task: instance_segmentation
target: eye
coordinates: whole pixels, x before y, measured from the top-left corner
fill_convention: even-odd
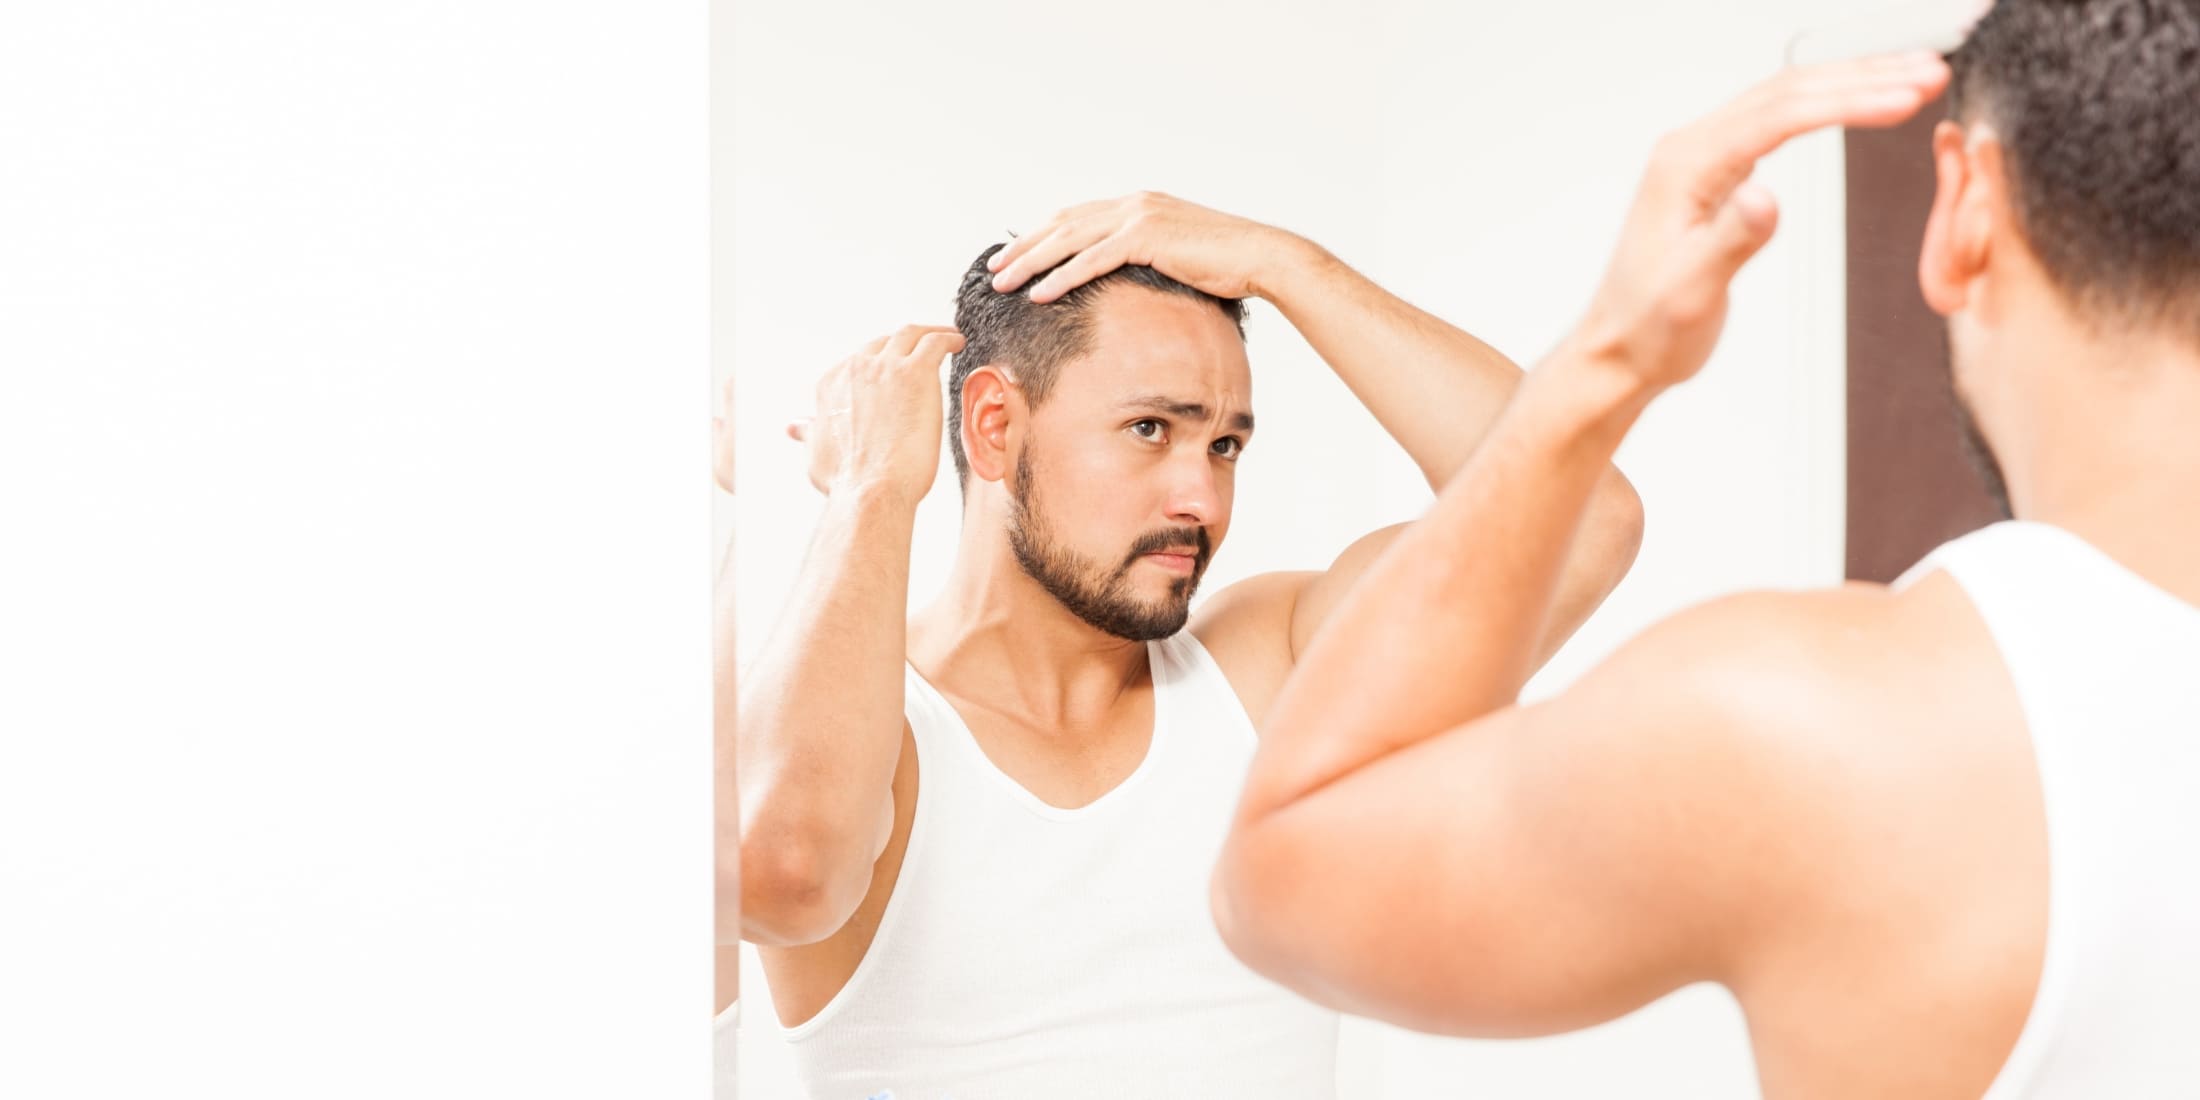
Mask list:
[[[1135,422],[1129,426],[1129,430],[1140,439],[1152,442],[1161,442],[1166,440],[1166,424],[1158,419],[1148,418]]]
[[[1219,456],[1234,460],[1242,454],[1244,445],[1242,440],[1233,436],[1219,439],[1212,445],[1211,450]]]

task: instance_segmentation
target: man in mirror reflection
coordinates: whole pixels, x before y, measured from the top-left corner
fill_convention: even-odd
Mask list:
[[[1193,593],[1230,530],[1237,475],[1255,448],[1254,379],[1242,328],[1244,301],[1258,298],[1290,321],[1438,489],[1460,470],[1523,378],[1519,368],[1478,339],[1397,299],[1313,243],[1293,234],[1152,193],[1068,208],[1033,232],[983,253],[962,276],[953,326],[912,326],[873,341],[821,379],[814,418],[793,428],[827,503],[781,617],[740,682],[741,912],[805,1086],[821,1097],[1333,1097],[1336,1016],[1252,972],[1227,952],[1209,915],[1208,882],[1271,700],[1342,595],[1405,529],[1379,529],[1305,571],[1252,576],[1191,607]],[[1550,655],[1619,582],[1639,545],[1640,501],[1618,471],[1602,464],[1532,659]],[[946,589],[908,613],[914,511],[938,475],[942,424],[962,498],[960,538]]]

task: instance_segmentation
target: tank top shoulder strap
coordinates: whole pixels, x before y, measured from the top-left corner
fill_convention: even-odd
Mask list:
[[[1209,651],[1188,629],[1149,645],[1157,703],[1162,695],[1168,696],[1167,709],[1171,714],[1180,715],[1205,734],[1222,734],[1220,738],[1208,736],[1201,739],[1233,745],[1250,745],[1255,737],[1254,727],[1237,692]]]
[[[920,790],[944,791],[948,786],[960,787],[985,770],[982,753],[969,734],[963,719],[946,698],[910,664],[904,663],[904,714],[916,743]]]
[[[2027,629],[2053,648],[2076,641],[2057,633],[2095,620],[2113,619],[2130,631],[2188,636],[2200,629],[2200,608],[2192,607],[2132,571],[2075,534],[2045,523],[2006,520],[1953,540],[1932,551],[1893,584],[1898,591],[1935,572],[1946,571],[1964,588],[1994,636],[2005,644]]]
[[[1982,584],[1997,584],[1996,573],[2027,568],[2026,559],[2034,556],[2023,545],[2035,537],[2030,529],[2041,526],[2004,520],[1941,544],[1929,552],[1889,586],[1897,590],[1907,589],[1935,572],[1948,572],[1967,588],[1969,579],[1977,578]]]

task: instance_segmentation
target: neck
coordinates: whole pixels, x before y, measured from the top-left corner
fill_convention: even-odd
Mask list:
[[[1113,706],[1126,692],[1142,684],[1149,673],[1146,646],[1099,631],[1072,614],[1023,571],[1006,542],[1003,518],[973,500],[966,511],[957,555],[948,582],[937,599],[912,618],[909,639],[910,658],[933,683],[953,682],[955,693],[1042,727],[1067,728]]]
[[[2005,464],[2014,509],[2021,518],[2048,523],[2071,531],[2159,586],[2193,604],[2200,602],[2200,458],[2200,354],[2161,339],[2108,344],[2068,338],[2035,344],[2022,374],[2032,392],[2023,396],[2029,422],[2020,425]]]

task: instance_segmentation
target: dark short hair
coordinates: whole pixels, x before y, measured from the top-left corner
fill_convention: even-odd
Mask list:
[[[1006,244],[997,244],[983,251],[963,275],[956,300],[955,325],[966,341],[963,350],[952,357],[946,413],[947,433],[959,483],[967,488],[969,465],[960,437],[963,386],[970,373],[980,366],[997,363],[1011,366],[1019,389],[1034,409],[1046,399],[1063,364],[1089,350],[1092,333],[1091,311],[1096,297],[1111,286],[1129,285],[1209,303],[1232,322],[1243,341],[1243,301],[1213,296],[1145,265],[1125,265],[1083,284],[1049,304],[1032,303],[1027,294],[1044,276],[1034,276],[1015,292],[995,292],[986,261]]]
[[[2012,200],[2021,230],[2057,287],[2094,318],[2184,334],[2200,344],[2200,0],[1998,0],[1950,59],[1954,75],[1948,98],[1953,118],[1991,122],[2006,150]]]

